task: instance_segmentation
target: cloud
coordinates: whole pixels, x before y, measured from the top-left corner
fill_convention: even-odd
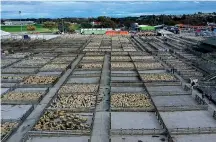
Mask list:
[[[78,2],[65,0],[56,2],[57,1],[30,1],[28,2],[24,1],[20,2],[16,1],[10,1],[2,1],[2,8],[1,10],[2,18],[19,18],[18,11],[22,11],[22,18],[40,18],[42,15],[44,18],[55,17],[62,17],[62,15],[66,17],[91,17],[98,16],[106,14],[108,16],[134,16],[154,14],[181,14],[194,13],[199,11],[204,12],[215,12],[216,2],[204,2],[194,3],[194,1],[188,2],[183,1],[175,2],[163,2],[143,1],[137,2],[133,1],[125,2],[94,2]]]

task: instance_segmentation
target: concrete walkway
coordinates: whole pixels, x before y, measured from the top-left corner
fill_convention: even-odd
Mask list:
[[[102,99],[102,100],[96,108],[95,117],[94,121],[92,134],[91,138],[91,142],[109,142],[110,117],[108,99],[109,101],[110,83],[110,68],[109,70],[110,62],[110,56],[111,55],[107,54],[105,56],[102,73],[101,76],[100,87],[99,94]]]

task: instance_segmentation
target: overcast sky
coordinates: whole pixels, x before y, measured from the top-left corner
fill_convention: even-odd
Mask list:
[[[2,1],[1,14],[2,18],[19,18],[19,14],[18,11],[22,11],[22,18],[47,18],[70,17],[87,17],[108,16],[117,17],[134,16],[154,14],[192,14],[196,12],[216,12],[216,2],[200,2],[194,1],[182,2],[184,1],[176,2],[131,2],[75,2],[63,1],[59,2],[55,1],[51,2],[41,1],[18,2],[14,1]]]

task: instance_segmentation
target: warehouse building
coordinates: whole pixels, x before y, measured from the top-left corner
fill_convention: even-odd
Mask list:
[[[90,25],[96,26],[101,25],[101,22],[94,21],[90,23],[92,24]]]
[[[111,31],[114,29],[110,28],[84,28],[80,30],[81,35],[82,34],[89,35],[102,35],[106,33],[107,31]],[[115,29],[115,31],[119,31],[122,29]]]
[[[142,31],[155,31],[155,27],[153,26],[143,25],[139,25],[139,30]]]
[[[5,25],[9,26],[18,25],[31,25],[35,24],[34,21],[5,21],[4,24]]]

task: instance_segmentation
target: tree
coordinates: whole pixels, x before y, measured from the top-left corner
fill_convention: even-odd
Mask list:
[[[43,27],[49,29],[50,31],[54,31],[52,30],[57,27],[57,24],[54,22],[50,22],[48,21],[43,23]]]
[[[71,24],[72,23],[68,22],[63,21],[65,22],[59,21],[58,24],[58,30],[61,32],[69,32],[69,28]],[[63,24],[63,25],[62,26],[62,24]]]
[[[71,33],[75,32],[75,29],[76,31],[79,27],[79,25],[75,24],[71,24],[69,27],[69,32],[71,32]]]
[[[104,16],[99,16],[98,19],[99,22],[105,22],[107,18]]]
[[[86,22],[82,22],[84,23],[81,23],[81,27],[84,28],[92,28],[92,25]]]
[[[60,32],[64,32],[63,31],[67,33],[67,32],[71,33],[75,32],[75,30],[79,29],[79,25],[77,24],[73,24],[69,22],[63,21],[58,21],[58,29]]]
[[[27,25],[26,30],[29,31],[35,31],[36,29],[36,27],[32,25]]]
[[[106,28],[110,28],[115,29],[116,27],[116,23],[108,17],[102,16],[101,16],[97,18],[100,23],[101,21],[101,27]]]

